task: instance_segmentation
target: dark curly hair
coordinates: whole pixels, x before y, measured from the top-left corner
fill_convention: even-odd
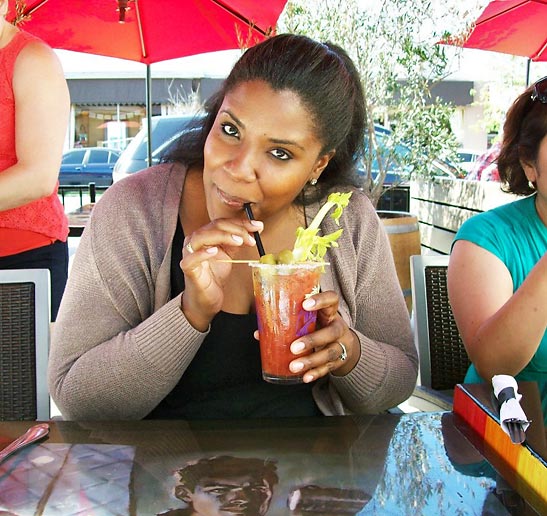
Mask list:
[[[181,138],[175,150],[167,156],[166,161],[179,161],[191,166],[203,166],[203,151],[204,145],[225,96],[241,83],[256,80],[266,81],[275,91],[289,90],[297,94],[310,113],[318,138],[322,143],[322,152],[337,151],[321,175],[315,187],[306,189],[306,203],[320,200],[332,187],[346,185],[357,186],[356,160],[362,151],[365,122],[365,109],[363,91],[358,72],[348,54],[341,48],[331,43],[320,43],[302,35],[282,34],[270,38],[246,51],[234,66],[220,90],[207,101],[205,118],[196,121],[197,131],[188,131]]]
[[[547,134],[547,104],[532,98],[535,84],[529,87],[520,95],[516,98],[507,113],[503,129],[503,138],[500,152],[497,161],[500,178],[506,185],[505,190],[517,195],[530,195],[536,190],[530,186],[520,160],[532,163],[537,161],[540,143]]]

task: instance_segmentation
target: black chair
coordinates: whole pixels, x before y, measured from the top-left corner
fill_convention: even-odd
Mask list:
[[[418,349],[420,369],[418,387],[413,395],[430,400],[441,408],[451,410],[453,391],[456,384],[463,382],[466,373],[471,363],[464,346],[457,327],[448,298],[447,287],[447,272],[449,256],[433,256],[420,255],[411,257],[411,275],[414,318],[415,341]]]
[[[19,270],[0,270],[0,420],[48,420],[50,416],[50,401],[47,386],[47,364],[49,348],[50,314],[50,274],[48,269],[23,269]]]

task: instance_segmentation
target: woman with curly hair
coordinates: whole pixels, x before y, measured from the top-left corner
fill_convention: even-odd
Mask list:
[[[500,176],[506,190],[524,198],[474,216],[463,224],[456,236],[451,255],[448,273],[449,296],[458,327],[472,363],[465,380],[469,383],[490,380],[496,373],[514,376],[517,380],[545,382],[547,371],[547,111],[547,76],[528,88],[516,99],[507,114],[503,131],[503,139],[498,161]]]

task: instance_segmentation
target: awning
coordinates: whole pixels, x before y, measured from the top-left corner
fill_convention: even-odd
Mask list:
[[[131,78],[105,79],[96,78],[92,79],[67,79],[72,103],[80,105],[145,105],[145,80]],[[174,79],[168,78],[157,78],[152,80],[152,104],[157,105],[169,103],[176,93],[184,91],[186,95],[199,90],[200,97],[203,101],[208,98],[220,88],[223,79],[211,78],[197,78],[193,79],[181,78]],[[438,97],[457,106],[466,106],[473,102],[471,91],[475,84],[471,81],[442,81],[432,86],[432,98]]]
[[[80,105],[145,105],[145,79],[95,79],[67,79],[72,103]],[[181,79],[161,78],[152,80],[152,103],[156,105],[168,103],[179,93],[183,92],[188,95],[199,90],[200,98],[205,100],[218,90],[223,79],[202,78],[196,79]]]

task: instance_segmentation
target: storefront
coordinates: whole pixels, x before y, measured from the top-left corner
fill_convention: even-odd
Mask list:
[[[146,95],[145,78],[71,78],[67,79],[71,96],[72,109],[67,148],[79,146],[101,146],[118,148],[123,150],[140,129],[146,116],[145,101]],[[195,112],[204,101],[217,91],[224,79],[218,78],[153,78],[151,92],[152,102],[152,115],[162,115]],[[469,81],[443,81],[432,86],[431,94],[432,98],[439,97],[457,107],[455,125],[456,132],[464,132],[467,117],[463,114],[472,108],[474,83]]]
[[[68,148],[83,146],[100,146],[124,149],[141,128],[143,119],[146,119],[145,97],[146,99],[145,79],[67,79],[72,103],[68,142]],[[164,78],[152,80],[152,115],[171,114],[187,110],[194,110],[220,87],[222,79],[179,79]]]

